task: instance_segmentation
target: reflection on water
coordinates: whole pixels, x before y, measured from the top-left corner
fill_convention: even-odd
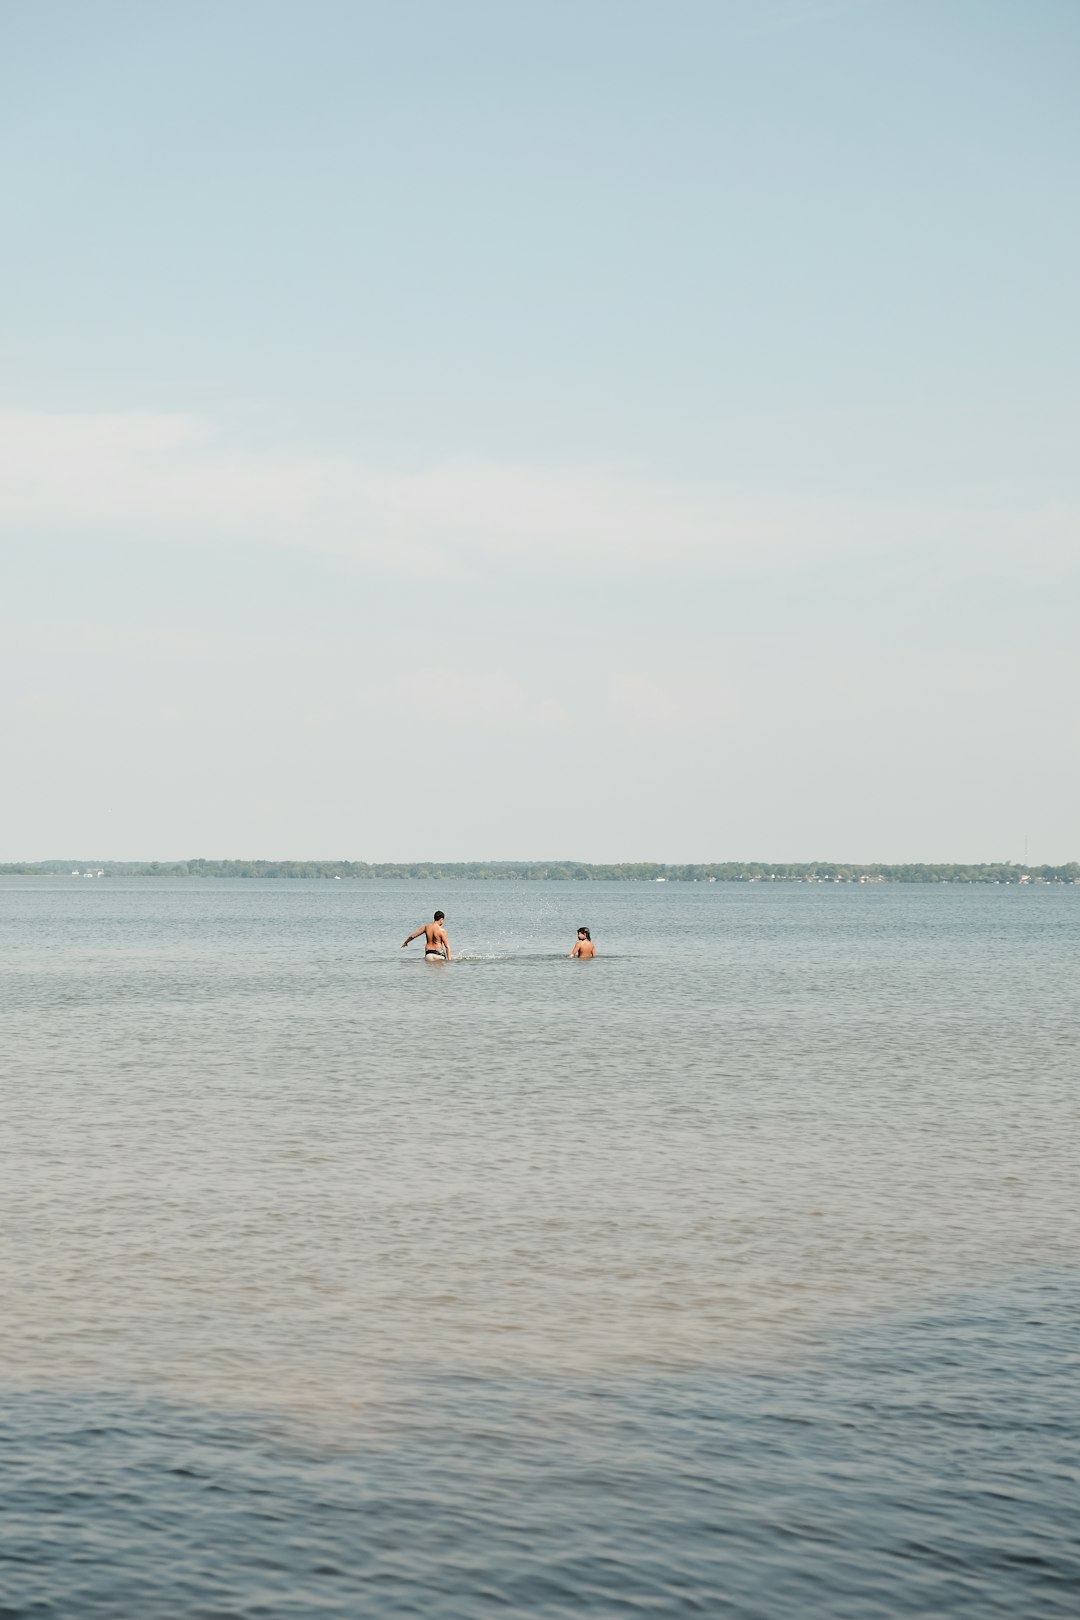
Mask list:
[[[427,1505],[402,1521],[402,1559],[426,1522],[427,1606],[401,1586],[371,1612],[478,1613],[452,1541],[461,1533],[481,1564],[480,1507],[468,1533],[454,1519],[453,1457],[478,1492],[503,1493],[504,1575],[525,1613],[570,1612],[574,1579],[609,1614],[638,1508],[665,1526],[656,1577],[627,1576],[625,1603],[713,1576],[695,1535],[732,1536],[737,1502],[781,1560],[795,1544],[771,1514],[766,1481],[726,1438],[751,1367],[804,1391],[819,1348],[864,1333],[881,1379],[909,1391],[888,1444],[932,1472],[940,1441],[913,1414],[954,1351],[959,1391],[968,1358],[994,1359],[995,1318],[920,1355],[918,1332],[872,1338],[888,1312],[914,1319],[973,1286],[1022,1289],[1025,1275],[1067,1274],[1080,1253],[1075,995],[1080,890],[589,884],[12,881],[0,885],[5,1040],[0,1345],[6,1389],[32,1391],[16,1430],[61,1493],[83,1449],[91,1472],[136,1453],[156,1471],[174,1442],[221,1460],[232,1422],[242,1430],[228,1509],[259,1559],[252,1411],[333,1439],[350,1456],[346,1519],[369,1499],[386,1532],[405,1509],[389,1486],[405,1413],[418,1403],[399,1482]],[[563,1597],[522,1597],[508,1559],[530,1521],[531,1464],[541,1455],[544,1535],[592,1536],[612,1568],[561,1574]],[[867,1368],[847,1350],[829,1375],[830,1423],[861,1425]],[[434,972],[398,945],[439,905],[462,961]],[[278,1518],[343,1463],[321,1454],[302,1477],[278,1458],[271,1495]],[[592,1433],[616,1410],[629,1426],[601,1469],[600,1503],[584,1513]],[[1010,1379],[1042,1378],[1050,1351],[1011,1322]],[[867,1547],[874,1545],[873,1504],[846,1493],[852,1548],[861,1511]],[[585,920],[602,955],[586,964],[564,960]],[[698,1485],[669,1485],[678,1446],[700,1467]],[[803,1612],[867,1615],[836,1574],[836,1607]],[[1053,1550],[1058,1532],[1025,1486],[1024,1502]],[[1050,1436],[1060,1415],[1050,1402],[1039,1433]],[[766,1613],[751,1584],[742,1613]]]

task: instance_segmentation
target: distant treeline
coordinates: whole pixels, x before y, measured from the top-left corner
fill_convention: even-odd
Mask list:
[[[190,860],[170,862],[62,861],[0,864],[0,875],[67,875],[71,873],[122,876],[306,879],[412,879],[440,881],[450,879],[537,881],[565,880],[598,881],[838,882],[965,883],[1080,883],[1080,862],[1056,866],[1025,866],[1008,863],[978,864],[890,864],[725,862],[676,865],[643,862],[610,864],[593,864],[570,861],[532,862],[449,862],[377,863],[342,861]]]

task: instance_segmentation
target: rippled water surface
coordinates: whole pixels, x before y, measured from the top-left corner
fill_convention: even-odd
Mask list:
[[[1080,1236],[1077,1002],[1080,890],[1016,888],[0,879],[3,1021],[0,1443],[0,1614],[235,1615],[733,1614],[740,1617],[1078,1612],[1076,1406]],[[397,946],[438,904],[460,961],[431,967]],[[593,927],[597,961],[565,960],[580,922]]]

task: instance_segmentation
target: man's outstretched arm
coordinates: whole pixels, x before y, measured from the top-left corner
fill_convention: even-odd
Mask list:
[[[425,931],[424,927],[421,927],[407,937],[403,943],[401,948],[405,948],[414,940],[424,933]]]

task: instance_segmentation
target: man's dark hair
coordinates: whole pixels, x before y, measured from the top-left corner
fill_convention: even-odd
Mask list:
[[[443,920],[445,915],[443,911],[439,910],[434,913],[434,921],[437,922]]]

